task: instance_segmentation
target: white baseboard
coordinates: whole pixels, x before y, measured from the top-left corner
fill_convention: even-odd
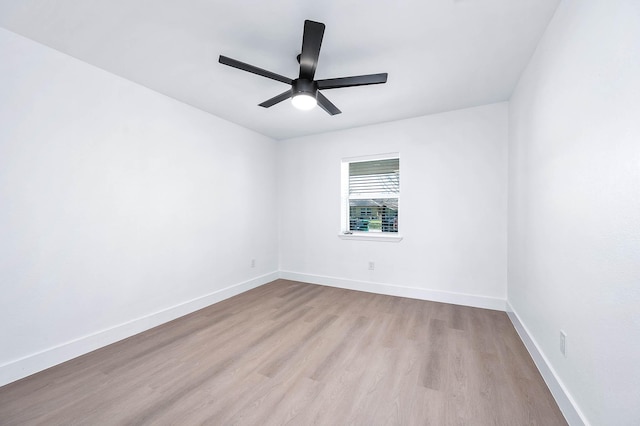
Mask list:
[[[494,310],[505,311],[506,307],[506,300],[497,298],[459,293],[425,289],[413,287],[401,286],[375,282],[353,280],[340,278],[300,273],[289,271],[280,271],[280,278],[297,281],[340,288],[388,295],[440,302],[475,307]]]
[[[558,405],[570,426],[584,426],[589,424],[586,418],[557,375],[555,371],[522,321],[511,305],[507,301],[507,313],[516,330],[532,358]]]
[[[27,356],[7,363],[0,366],[0,386],[7,384],[74,358],[157,326],[226,299],[278,279],[278,272],[273,272],[225,288],[162,310],[94,333]]]

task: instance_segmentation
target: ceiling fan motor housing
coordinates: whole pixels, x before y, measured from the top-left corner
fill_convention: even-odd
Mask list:
[[[314,81],[303,79],[297,79],[293,80],[292,85],[292,97],[300,94],[304,94],[314,97],[312,98],[317,98],[318,84]]]

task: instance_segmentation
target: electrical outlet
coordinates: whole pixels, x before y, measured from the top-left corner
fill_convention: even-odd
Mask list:
[[[374,270],[375,268],[375,262],[371,261],[370,260],[368,269],[370,270]]]
[[[251,268],[255,268],[256,264],[256,260],[255,259],[251,259]]]
[[[566,346],[567,342],[566,343],[567,336],[565,332],[561,330],[560,331],[560,351],[562,355],[566,358],[567,357],[566,348],[567,350]]]

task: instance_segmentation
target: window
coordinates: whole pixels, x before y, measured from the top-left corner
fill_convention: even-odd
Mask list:
[[[399,157],[396,153],[377,156],[342,160],[342,235],[349,235],[365,234],[373,236],[376,232],[379,236],[398,235],[398,208],[400,192],[400,182]]]

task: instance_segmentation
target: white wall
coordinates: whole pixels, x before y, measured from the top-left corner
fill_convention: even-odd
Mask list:
[[[520,82],[510,103],[509,218],[509,273],[508,300],[543,356],[585,419],[595,425],[638,425],[640,419],[640,1],[566,0],[561,3]],[[559,331],[567,332],[567,358],[561,355],[559,349]]]
[[[363,290],[503,309],[506,297],[507,157],[507,103],[500,103],[481,107],[342,131],[281,141],[278,146],[280,202],[280,266],[283,276],[300,280]],[[346,241],[338,238],[340,227],[340,167],[342,158],[385,153],[399,151],[401,192],[399,225],[403,240],[399,242]],[[375,271],[368,271],[368,261],[375,261]]]
[[[277,239],[275,147],[275,141],[202,112],[14,34],[0,28],[0,326],[0,385],[277,277]],[[256,268],[250,268],[251,257],[256,259]]]

